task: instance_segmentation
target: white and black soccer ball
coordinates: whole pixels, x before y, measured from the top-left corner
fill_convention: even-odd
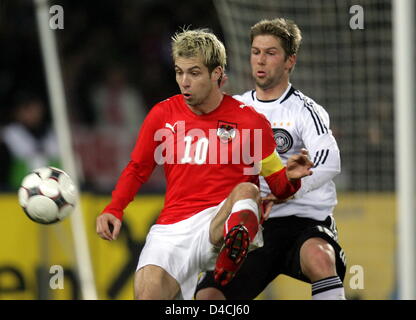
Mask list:
[[[19,203],[28,217],[35,222],[43,224],[50,224],[58,222],[62,220],[72,212],[75,206],[77,197],[77,191],[75,186],[68,174],[61,170],[53,167],[43,167],[33,171],[24,178],[18,193]]]

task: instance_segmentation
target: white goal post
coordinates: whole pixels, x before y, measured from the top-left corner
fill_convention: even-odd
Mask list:
[[[47,84],[55,132],[57,136],[61,160],[64,170],[70,175],[77,187],[79,186],[71,140],[71,137],[67,114],[67,110],[62,77],[57,50],[55,36],[49,25],[50,18],[48,0],[34,0],[38,29],[40,40]],[[80,283],[82,298],[86,300],[96,300],[97,296],[90,255],[87,237],[84,224],[83,216],[79,202],[70,218],[71,222],[77,268]]]
[[[393,0],[393,48],[394,62],[395,122],[396,184],[398,223],[398,267],[397,271],[399,295],[400,299],[416,300],[416,237],[415,218],[416,210],[415,201],[416,197],[415,142],[415,108],[416,104],[415,93],[415,61],[416,56],[415,49],[415,0]]]

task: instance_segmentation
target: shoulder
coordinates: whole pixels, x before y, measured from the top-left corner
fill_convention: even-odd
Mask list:
[[[161,101],[155,104],[152,109],[157,109],[174,107],[180,105],[183,100],[182,95],[178,94],[173,96],[172,96]]]
[[[311,98],[300,91],[296,89],[295,88],[292,95],[288,101],[289,102],[297,106],[300,110],[304,112],[309,113],[309,111],[316,111],[324,113],[326,113],[326,111],[324,107]]]
[[[148,116],[163,116],[167,114],[169,114],[180,108],[181,103],[183,103],[183,99],[181,95],[177,95],[170,97],[157,103],[151,108],[148,114]]]
[[[254,94],[255,90],[250,90],[240,95],[233,95],[233,98],[237,100],[242,102],[243,103],[248,105],[252,105],[253,104],[255,99],[254,98]]]
[[[246,123],[247,127],[256,128],[261,128],[265,126],[270,126],[269,122],[266,117],[262,114],[256,111],[253,106],[238,100],[231,96],[227,96],[229,103],[232,103],[233,111],[238,119],[242,122]]]
[[[180,107],[179,106],[181,95],[176,95],[161,101],[157,103],[151,107],[146,116],[144,122],[148,126],[153,127],[158,128],[156,127],[164,126],[164,124],[167,120],[166,119],[170,118],[173,114],[177,113]]]
[[[250,115],[255,114],[259,116],[261,115],[257,113],[252,105],[253,104],[246,103],[243,101],[236,99],[235,96],[224,95],[224,99],[227,104],[232,108],[234,112],[238,112],[240,114],[245,114]]]
[[[330,121],[329,116],[325,109],[319,104],[309,97],[304,94],[296,89],[292,96],[292,101],[296,104],[299,109],[299,113],[305,124],[311,127],[315,127],[318,135],[324,134],[329,132]]]

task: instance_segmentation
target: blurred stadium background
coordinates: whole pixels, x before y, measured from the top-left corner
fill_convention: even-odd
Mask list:
[[[128,160],[140,124],[152,105],[177,92],[170,55],[170,36],[182,26],[209,27],[224,40],[229,54],[229,93],[236,93],[251,88],[248,58],[248,27],[261,18],[281,16],[294,19],[303,32],[303,42],[291,81],[294,85],[326,108],[331,118],[331,127],[341,149],[342,173],[336,178],[339,200],[335,213],[342,245],[346,251],[348,266],[345,284],[348,299],[397,299],[397,265],[398,223],[396,209],[393,71],[392,2],[387,0],[340,0],[334,1],[280,0],[268,1],[230,0],[226,1],[190,0],[177,2],[159,0],[49,1],[49,6],[60,5],[64,11],[64,28],[55,30],[70,122],[73,152],[82,192],[82,206],[98,299],[132,299],[132,278],[147,231],[162,207],[165,184],[162,169],[157,169],[134,203],[128,207],[121,238],[113,244],[99,240],[95,233],[95,219],[105,205],[120,172]],[[48,163],[60,166],[59,156],[53,134],[48,134],[52,119],[33,2],[29,0],[0,0],[0,212],[3,229],[0,235],[0,299],[80,299],[82,294],[69,221],[53,226],[40,226],[27,219],[17,204],[16,191],[22,177],[32,168]],[[258,299],[310,299],[310,286],[281,275]],[[65,289],[50,290],[51,265],[63,265],[65,273]],[[350,7],[360,5],[364,10],[364,29],[350,29]],[[14,131],[19,123],[31,128],[32,137],[27,139]],[[357,266],[363,270],[363,282],[357,281]]]

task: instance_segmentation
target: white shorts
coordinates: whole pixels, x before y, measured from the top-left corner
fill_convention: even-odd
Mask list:
[[[201,271],[214,270],[218,250],[211,243],[209,239],[209,230],[211,221],[216,215],[226,200],[216,206],[208,208],[185,220],[172,224],[156,224],[152,226],[147,236],[145,245],[140,255],[137,270],[147,265],[155,265],[161,267],[173,277],[179,283],[181,291],[177,298],[179,299],[192,300],[197,283],[198,276]]]

